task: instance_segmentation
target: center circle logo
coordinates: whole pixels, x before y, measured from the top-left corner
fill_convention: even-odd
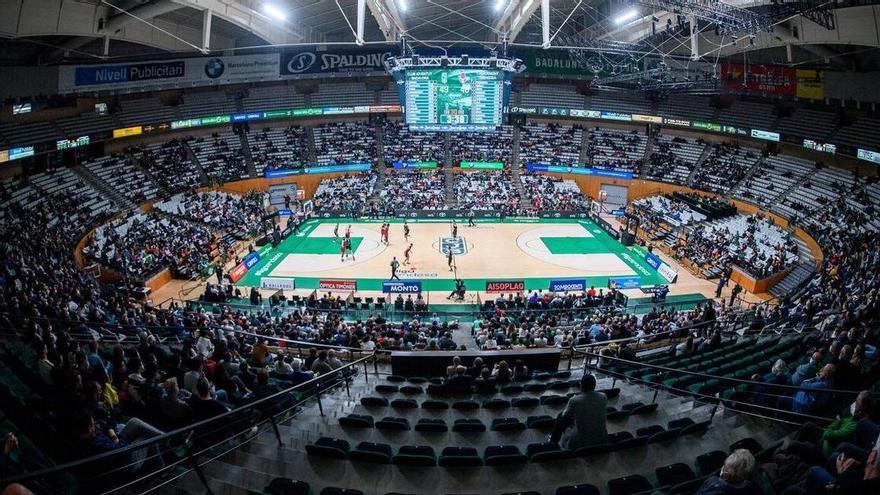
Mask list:
[[[316,59],[316,54],[309,52],[302,52],[292,57],[287,64],[287,72],[295,74],[304,72],[310,69]]]
[[[212,58],[206,62],[204,69],[206,76],[212,79],[219,78],[223,74],[225,69],[225,65],[221,59],[217,58]]]

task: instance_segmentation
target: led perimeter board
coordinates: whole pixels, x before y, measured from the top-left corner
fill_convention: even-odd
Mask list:
[[[492,69],[460,68],[426,68],[402,70],[402,80],[398,80],[404,111],[405,121],[411,130],[418,131],[495,131],[503,122],[503,115],[509,99],[510,85],[509,75],[502,70]]]

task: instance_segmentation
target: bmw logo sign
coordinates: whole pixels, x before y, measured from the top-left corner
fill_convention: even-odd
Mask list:
[[[204,70],[207,77],[214,79],[221,77],[223,75],[225,68],[223,61],[219,58],[211,58],[205,65]]]

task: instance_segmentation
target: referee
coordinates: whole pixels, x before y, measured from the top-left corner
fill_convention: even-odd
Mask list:
[[[453,253],[451,249],[450,248],[447,252],[447,262],[449,269],[449,271],[453,271]]]

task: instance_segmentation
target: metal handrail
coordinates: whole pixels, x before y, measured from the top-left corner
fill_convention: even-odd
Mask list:
[[[799,386],[767,383],[750,380],[746,380],[674,368],[653,364],[636,361],[627,360],[613,356],[606,356],[596,353],[575,349],[574,352],[579,353],[587,357],[594,357],[617,362],[636,367],[660,370],[669,373],[677,373],[686,375],[695,376],[727,382],[731,382],[742,385],[748,385],[770,387],[787,390],[798,391],[807,391],[834,394],[841,394],[858,395],[859,391],[836,389],[830,389],[804,388]]]
[[[345,372],[376,358],[375,353],[371,354],[346,364],[326,374],[315,377],[305,382],[283,390],[217,416],[205,419],[154,437],[146,441],[133,444],[120,449],[117,449],[58,465],[38,471],[22,474],[3,480],[4,483],[22,482],[69,470],[143,449],[184,434],[190,434],[196,430],[211,425],[217,425],[235,416],[254,411],[273,402],[277,399],[295,392],[308,391],[312,387],[327,382],[329,377],[337,378],[343,377]]]

